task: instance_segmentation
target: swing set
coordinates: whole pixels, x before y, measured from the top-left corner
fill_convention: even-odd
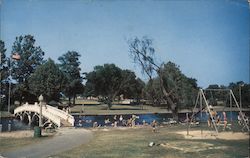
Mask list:
[[[227,98],[229,97],[229,104],[231,119],[231,123],[232,121],[232,108],[237,108],[237,109],[239,112],[238,120],[240,117],[240,123],[243,127],[242,128],[242,132],[245,128],[249,133],[249,125],[248,118],[245,117],[245,115],[240,107],[232,90],[230,89],[205,89],[207,90],[200,89],[198,93],[198,94],[190,121],[188,123],[187,131],[187,135],[189,135],[189,133],[190,127],[193,121],[195,116],[198,114],[200,114],[200,118],[202,118],[202,112],[205,110],[207,110],[208,116],[211,121],[211,124],[213,128],[215,131],[215,135],[218,135],[218,127],[219,125],[214,118],[212,112],[213,114],[211,103],[209,102],[208,101],[206,97],[207,92],[210,92],[210,98],[211,96],[214,102],[214,99],[212,93],[213,92],[218,93],[218,92],[227,94],[228,97]],[[228,100],[226,100],[223,110],[223,112],[226,107],[227,102],[228,104]]]

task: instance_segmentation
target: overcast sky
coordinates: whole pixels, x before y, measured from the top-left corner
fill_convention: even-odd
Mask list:
[[[108,0],[104,1],[92,0],[0,0],[1,4],[1,24],[0,37],[6,44],[8,56],[11,52],[11,48],[16,36],[30,34],[34,36],[36,40],[36,45],[41,47],[45,54],[46,59],[49,57],[58,62],[58,57],[67,52],[73,50],[78,52],[82,55],[80,59],[82,71],[87,72],[92,71],[94,66],[106,63],[113,63],[124,69],[130,69],[136,72],[137,76],[146,79],[141,74],[140,69],[134,65],[129,55],[127,40],[136,36],[140,38],[146,36],[153,39],[153,44],[156,50],[157,61],[160,63],[171,61],[177,64],[185,75],[198,79],[198,85],[205,88],[210,84],[228,85],[230,82],[243,81],[249,83],[249,6],[246,0],[212,0],[208,1],[202,0],[138,0],[134,1],[130,0]]]

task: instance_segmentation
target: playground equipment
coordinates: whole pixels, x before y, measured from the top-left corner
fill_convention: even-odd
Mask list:
[[[243,126],[242,131],[245,129],[249,132],[250,131],[249,128],[248,120],[240,107],[236,99],[236,98],[231,89],[208,89],[204,90],[200,89],[198,93],[198,94],[191,118],[189,122],[188,123],[187,131],[187,135],[189,135],[190,126],[194,119],[194,116],[198,114],[200,114],[202,119],[202,112],[205,110],[207,110],[208,114],[208,118],[209,116],[211,120],[211,124],[216,133],[214,134],[217,135],[218,135],[218,125],[220,124],[217,124],[215,119],[216,118],[212,117],[212,109],[211,105],[209,105],[208,101],[204,92],[208,91],[211,95],[213,90],[215,92],[219,92],[223,91],[227,93],[229,97],[230,110],[231,116],[231,122],[232,120],[232,107],[236,107],[239,112],[239,116],[241,125]],[[197,109],[197,108],[199,108],[198,112]],[[213,97],[213,95],[210,96]]]

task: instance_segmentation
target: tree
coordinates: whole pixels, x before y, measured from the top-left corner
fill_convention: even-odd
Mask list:
[[[182,90],[180,84],[178,84],[179,80],[182,75],[173,63],[168,63],[167,65],[163,64],[159,65],[155,62],[154,56],[155,54],[155,50],[152,46],[152,40],[144,36],[141,40],[136,37],[136,38],[132,39],[128,41],[129,47],[129,51],[132,57],[134,62],[141,66],[142,72],[147,74],[149,78],[149,83],[153,84],[152,79],[152,77],[156,74],[158,75],[159,83],[162,95],[162,101],[166,103],[171,111],[172,111],[173,117],[176,121],[178,118],[178,106],[177,106],[180,102],[178,101],[181,101],[181,96],[178,95],[178,90]],[[172,71],[171,68],[172,69],[177,72],[175,73],[169,74],[167,73]],[[152,85],[151,86],[153,89]]]
[[[239,104],[240,104],[240,92],[241,94],[242,107],[248,108],[247,107],[249,106],[250,100],[250,84],[244,83],[243,81],[239,81],[235,83],[233,82],[231,82],[228,86],[228,88],[232,90]]]
[[[24,35],[26,36],[21,36],[17,37],[12,47],[12,53],[13,55],[17,53],[20,57],[20,60],[12,60],[11,65],[12,69],[12,73],[11,74],[13,79],[17,81],[14,91],[17,98],[20,102],[20,104],[24,101],[33,101],[34,99],[33,95],[31,95],[29,86],[28,79],[32,73],[34,73],[37,67],[43,63],[44,63],[43,57],[44,53],[40,47],[41,46],[35,46],[35,40],[33,36],[31,35]]]
[[[30,89],[33,95],[34,94],[38,99],[38,96],[42,94],[47,102],[52,101],[52,100],[59,101],[60,99],[60,93],[63,89],[63,87],[65,84],[65,77],[62,71],[60,70],[58,65],[56,65],[52,59],[48,59],[48,61],[42,65],[39,66],[36,70],[30,77],[29,79]]]
[[[4,106],[2,105],[6,104],[6,96],[8,95],[7,91],[8,93],[7,87],[8,83],[7,82],[9,81],[7,81],[9,73],[8,75],[8,68],[6,55],[5,53],[6,51],[4,42],[1,39],[0,41],[0,110],[4,108]]]
[[[196,98],[198,91],[197,83],[196,79],[190,78],[186,76],[181,72],[180,68],[176,64],[172,62],[168,62],[168,63],[163,65],[162,75],[163,81],[163,86],[167,88],[165,89],[171,89],[171,94],[170,96],[172,100],[176,103],[178,108],[185,107],[185,108],[190,107],[192,107],[195,103]]]
[[[80,64],[79,59],[80,55],[78,52],[72,51],[68,51],[67,53],[58,58],[58,59],[61,63],[60,64],[60,68],[64,73],[66,77],[67,81],[64,91],[65,95],[67,96],[69,100],[69,104],[71,104],[71,98],[73,98],[73,105],[75,105],[75,99],[77,94],[79,94],[83,93],[83,89],[82,78],[80,74],[81,69],[80,68]]]
[[[145,85],[145,83],[139,78],[135,78],[137,79],[133,80],[133,84],[129,84],[131,85],[127,88],[129,88],[129,92],[127,98],[131,98],[136,99],[136,103],[139,104],[140,104],[140,102],[143,97],[143,92]]]
[[[129,88],[131,85],[131,83],[134,83],[136,79],[135,73],[129,70],[123,70],[113,64],[105,64],[102,66],[95,66],[94,71],[91,72],[86,75],[87,82],[86,83],[86,89],[85,94],[88,96],[102,96],[104,99],[106,104],[108,104],[109,109],[110,109],[112,105],[112,101],[114,101],[116,97],[122,94],[122,93],[126,93],[128,96]]]
[[[151,101],[151,104],[155,106],[156,105],[161,105],[163,96],[161,90],[160,85],[160,81],[158,77],[154,78],[152,78],[152,79],[148,81],[144,89],[144,96],[146,99]]]

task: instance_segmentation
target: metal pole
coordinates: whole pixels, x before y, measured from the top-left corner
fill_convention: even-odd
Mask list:
[[[2,74],[0,70],[0,105],[2,102],[2,81],[1,78],[2,80],[1,75],[2,77],[1,73]],[[2,52],[0,52],[0,67],[2,70]],[[2,128],[1,119],[1,110],[0,112],[0,132],[2,132]]]
[[[244,123],[247,128],[247,129],[249,133],[250,129],[247,121],[245,120],[247,119],[244,119],[242,110],[239,106],[237,101],[234,95],[232,90],[230,90],[230,92],[234,101],[235,102],[237,107],[239,110],[240,115],[243,119]]]
[[[2,100],[2,83],[1,76],[2,76],[1,73],[2,74],[0,70],[0,103],[1,105]],[[0,67],[2,70],[2,52],[0,52]],[[1,114],[0,116],[0,123],[1,121]]]
[[[42,127],[42,103],[40,101],[40,106],[39,119],[39,127]]]
[[[9,73],[10,77],[9,82],[9,89],[8,102],[8,111],[10,114],[10,110],[11,98],[11,82],[12,78],[11,73],[11,58],[10,56],[9,63],[9,67],[10,65],[9,69]]]
[[[240,103],[240,107],[242,110],[242,106],[241,95],[241,83],[239,86],[239,97]]]
[[[230,111],[231,123],[233,122],[232,113],[232,98],[231,91],[229,91],[230,99]]]

